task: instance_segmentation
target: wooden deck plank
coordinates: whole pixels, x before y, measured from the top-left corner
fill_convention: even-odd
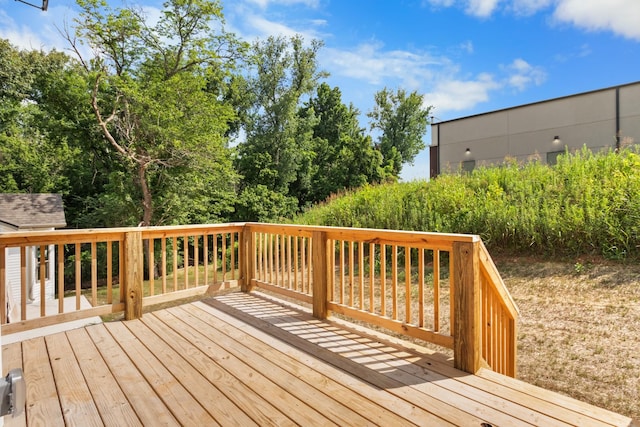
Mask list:
[[[462,393],[479,402],[484,402],[490,406],[526,422],[536,425],[554,426],[581,425],[602,426],[610,425],[577,412],[497,384],[489,382],[475,375],[462,375],[452,367],[435,362],[425,363],[418,354],[400,350],[394,353],[394,360],[388,361],[388,363],[414,375],[425,375],[432,381],[437,381],[439,385],[453,391]],[[368,341],[368,338],[364,338],[358,334],[354,334],[350,337],[358,342]],[[339,333],[344,334],[349,332],[343,329]]]
[[[430,362],[425,362],[422,357],[408,354],[401,349],[380,344],[354,334],[345,335],[342,331],[337,331],[345,340],[337,342],[344,346],[344,350],[350,350],[341,355],[356,359],[370,368],[376,370],[394,372],[394,377],[418,390],[431,395],[436,395],[448,402],[455,402],[472,414],[490,420],[490,424],[505,425],[516,423],[521,424],[553,426],[565,426],[570,425],[518,405],[508,400],[496,396],[480,388],[470,386],[457,379],[465,376],[458,371],[453,374],[457,377],[444,376],[431,368]],[[371,351],[375,348],[376,352]]]
[[[469,405],[470,402],[455,404],[481,416],[487,416],[480,412],[473,412],[478,410],[478,404],[488,407],[492,418],[486,418],[497,424],[501,418],[503,422],[511,417],[510,423],[529,423],[535,425],[628,425],[630,419],[616,414],[613,418],[608,416],[606,411],[581,402],[574,403],[571,407],[583,405],[599,416],[595,417],[578,409],[574,410],[553,403],[555,393],[540,389],[541,394],[546,394],[550,400],[546,401],[538,397],[510,391],[507,387],[501,387],[496,384],[487,383],[485,379],[463,373],[437,359],[426,362],[419,359],[414,360],[417,366],[400,361],[396,361],[389,366],[379,365],[380,369],[408,371],[409,376],[394,374],[394,378],[404,378],[406,382],[412,380],[412,376],[424,372],[433,371],[416,387],[430,394],[436,393],[432,385],[443,387],[453,393],[457,393],[465,399],[470,398],[475,402],[475,407]],[[330,346],[339,347],[346,344],[335,340],[323,330],[315,330],[304,324],[304,330],[296,331],[297,326],[282,327],[292,332],[300,333],[305,339],[319,344],[324,340],[331,340]],[[259,305],[253,308],[250,302],[244,299],[241,310],[252,316],[266,316],[274,323],[274,317],[281,323],[294,323],[294,318],[287,319],[273,311]],[[357,352],[360,348],[367,351],[366,347],[360,347],[354,343],[351,349],[355,351],[352,356],[358,359],[359,363],[376,363],[376,357],[382,360],[386,359],[384,355],[379,355],[372,358],[365,358]],[[454,394],[449,394],[450,402],[454,404],[459,401]],[[358,334],[350,337],[360,343],[363,339]],[[235,294],[221,297],[226,300],[236,298]],[[350,332],[335,328],[341,336]],[[511,379],[496,375],[508,384]],[[434,369],[433,365],[439,366],[440,371]],[[563,396],[564,401],[573,400]],[[322,324],[315,320],[311,324]],[[436,394],[442,398],[441,391]],[[314,332],[319,335],[314,337]],[[414,352],[414,357],[419,354]],[[240,315],[234,312],[234,316]]]
[[[176,418],[183,425],[214,426],[219,425],[213,418],[193,397],[174,375],[160,363],[154,354],[149,351],[126,327],[123,322],[104,323],[106,328],[117,341],[133,363]]]
[[[55,382],[62,411],[66,425],[75,426],[103,426],[101,418],[77,361],[65,333],[46,336],[45,338]]]
[[[381,347],[375,348],[355,342],[346,336],[333,337],[327,342],[325,328],[319,328],[305,331],[305,336],[310,342],[315,343],[323,347],[327,344],[333,347],[337,346],[342,357],[354,360],[372,370],[384,373],[392,373],[393,378],[405,385],[427,395],[435,397],[443,402],[462,409],[470,414],[496,425],[507,425],[517,422],[530,424],[530,422],[518,419],[516,415],[505,412],[499,406],[501,402],[478,398],[476,389],[461,390],[455,380],[421,372],[420,367],[417,375],[415,370],[411,371],[412,362],[407,360],[399,360],[392,349]]]
[[[580,401],[573,398],[540,388],[486,369],[482,369],[475,375],[462,375],[444,360],[433,358],[431,350],[400,339],[394,338],[343,320],[333,320],[343,333],[353,332],[359,336],[363,334],[374,337],[378,342],[394,345],[401,345],[412,354],[419,355],[426,355],[430,357],[428,366],[421,361],[415,363],[435,372],[493,394],[502,399],[508,400],[533,412],[542,414],[571,425],[628,425],[629,418]]]
[[[211,382],[215,384],[220,390],[258,424],[262,426],[295,426],[293,422],[272,405],[264,396],[257,394],[231,374],[218,365],[209,355],[203,352],[156,316],[158,313],[162,318],[163,312],[152,313],[142,318],[143,323],[157,331],[162,333],[170,347],[177,351],[181,351],[184,358]],[[165,319],[173,320],[173,316],[169,316]]]
[[[325,365],[318,362],[304,353],[272,339],[266,334],[262,336],[263,340],[259,339],[258,330],[248,330],[247,325],[233,320],[229,323],[228,319],[221,317],[220,313],[216,313],[216,322],[211,322],[210,326],[216,328],[235,340],[238,344],[248,347],[261,354],[269,353],[274,349],[278,350],[278,356],[277,363],[287,374],[303,380],[309,384],[321,388],[323,392],[338,402],[346,402],[354,410],[378,425],[397,425],[410,422],[410,419],[400,416],[383,405],[389,400],[385,392],[374,390],[360,382],[356,382],[357,386],[350,388],[342,384],[342,377],[347,376],[342,372],[334,368],[330,369],[320,369]],[[204,310],[200,304],[182,307],[203,319],[211,315],[206,311],[213,308],[207,305]],[[407,405],[397,412],[401,414],[408,412],[411,408]],[[377,396],[376,391],[386,395],[384,400],[382,396]],[[198,314],[195,310],[196,308],[203,312],[204,316]]]
[[[273,306],[267,306],[254,300],[245,299],[243,303],[238,300],[232,299],[222,299],[206,300],[212,306],[250,324],[257,325],[275,338],[282,340],[327,362],[332,364],[340,369],[364,380],[376,387],[387,391],[396,397],[404,400],[426,411],[423,422],[441,423],[446,422],[458,425],[480,425],[484,420],[443,402],[436,398],[416,391],[384,373],[377,372],[348,359],[335,357],[335,353],[308,342],[303,336],[297,336],[277,326],[279,319],[284,324],[294,323],[305,327],[304,323],[297,319],[282,319],[283,311]],[[257,318],[261,315],[266,317],[261,320]],[[240,308],[233,308],[230,304],[236,305]]]
[[[504,387],[505,393],[513,397],[522,394],[529,397],[529,402],[520,402],[524,405],[528,405],[533,406],[542,410],[547,410],[549,414],[555,413],[556,414],[562,409],[568,412],[570,411],[569,415],[556,415],[557,416],[572,416],[576,419],[586,421],[583,425],[594,424],[602,425],[625,426],[630,425],[628,417],[591,405],[568,396],[557,393],[526,383],[522,381],[503,376],[487,369],[481,369],[476,376],[480,379],[486,379],[492,382],[490,388]]]
[[[66,333],[74,354],[83,373],[87,384],[105,426],[142,426],[133,408],[129,402],[85,329],[75,329]]]
[[[64,426],[64,421],[60,405],[48,354],[44,338],[35,338],[22,342],[24,376],[26,384],[26,397],[27,401],[26,410],[26,417],[28,425]]]
[[[340,320],[321,321],[311,317],[309,311],[263,294],[230,294],[146,314],[142,319],[94,326],[3,346],[4,369],[23,366],[27,383],[27,416],[5,420],[8,426],[45,425],[249,425],[283,426],[304,425],[382,425],[543,425],[636,426],[632,420],[555,393],[485,370],[473,376],[454,369],[447,357],[415,344]]]
[[[264,306],[270,320],[277,319],[280,328],[287,332],[301,336],[307,341],[326,349],[367,368],[383,374],[392,373],[388,376],[403,385],[414,390],[415,399],[420,400],[427,398],[436,399],[491,424],[500,425],[508,425],[516,423],[533,425],[519,418],[508,412],[501,411],[490,405],[497,405],[505,402],[496,400],[485,402],[482,398],[492,396],[486,393],[477,400],[473,400],[469,395],[478,394],[476,389],[458,390],[463,384],[444,378],[434,378],[414,375],[380,360],[388,359],[392,360],[396,359],[395,348],[386,347],[387,353],[383,348],[370,346],[356,342],[339,332],[338,328],[333,327],[327,322],[321,322],[310,318],[299,311],[289,310],[281,310],[281,315],[273,317],[274,304],[265,300],[258,300],[253,303]],[[229,301],[235,297],[231,295],[215,299],[221,301]],[[260,313],[253,311],[252,316],[260,317]],[[444,380],[449,381],[449,387],[443,386]],[[517,406],[506,409],[518,410]],[[243,307],[247,307],[247,302],[245,298]],[[402,365],[410,365],[401,361]],[[424,368],[418,368],[421,373]],[[449,411],[453,417],[454,411]],[[527,414],[520,414],[525,418]]]
[[[244,426],[256,426],[257,424],[241,410],[193,367],[178,352],[172,348],[159,336],[158,332],[162,333],[162,330],[156,332],[140,320],[124,322],[127,327],[158,359],[164,366],[169,371],[177,378],[188,379],[189,386],[188,391],[211,416],[222,425],[230,425],[235,423]],[[181,352],[185,351],[184,347]]]
[[[218,344],[225,348],[238,359],[251,361],[253,366],[258,369],[263,375],[282,388],[287,388],[290,392],[303,401],[308,402],[313,402],[315,409],[329,418],[334,422],[340,425],[351,423],[358,425],[366,425],[369,421],[364,417],[343,404],[334,396],[321,390],[306,382],[300,376],[292,375],[281,367],[284,355],[275,349],[268,347],[263,347],[261,352],[249,347],[225,334],[219,329],[215,328],[213,324],[197,316],[200,312],[210,319],[211,316],[201,310],[195,309],[195,316],[193,315],[194,309],[190,307],[177,307],[168,311],[181,318],[188,316],[182,320],[194,325],[202,332],[207,329],[215,337]],[[333,380],[324,376],[318,384],[323,385]]]
[[[22,346],[20,342],[16,342],[14,343],[3,346],[2,351],[2,355],[3,361],[2,365],[3,369],[1,374],[4,378],[8,374],[9,370],[18,368],[23,369],[22,358]],[[21,408],[21,414],[17,416],[5,416],[4,423],[5,427],[22,427],[26,426],[26,413],[25,408]]]
[[[425,347],[397,338],[339,319],[333,319],[332,323],[345,333],[350,330],[359,336],[369,336],[381,343],[396,346],[401,346],[412,354],[428,356],[428,364],[423,361],[415,362],[420,366],[461,382],[491,393],[502,399],[511,401],[534,412],[541,413],[571,425],[605,425],[628,426],[629,418],[551,391],[499,374],[487,369],[482,369],[475,375],[459,375],[459,371],[452,367],[450,362],[442,358],[434,357],[433,351]]]
[[[109,369],[132,406],[143,425],[179,426],[180,425],[171,412],[157,395],[154,390],[147,382],[143,376],[135,367],[124,351],[106,329],[103,323],[85,328]]]
[[[216,337],[192,328],[181,326],[179,332],[197,347],[211,356],[213,360],[259,395],[268,396],[272,404],[299,425],[336,425],[308,404],[263,376],[262,372],[255,365],[255,360],[245,362],[237,359],[225,349],[218,345],[215,341]],[[168,312],[164,311],[156,314],[167,322],[183,322]],[[166,316],[171,316],[168,320]]]

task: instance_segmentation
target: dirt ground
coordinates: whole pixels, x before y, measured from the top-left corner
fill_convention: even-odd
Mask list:
[[[553,390],[636,419],[640,420],[640,264],[621,264],[598,260],[583,260],[556,262],[517,258],[500,258],[495,260],[499,271],[520,310],[518,341],[518,378],[530,383]]]

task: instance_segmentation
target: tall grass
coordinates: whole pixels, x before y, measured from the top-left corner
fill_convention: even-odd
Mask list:
[[[447,174],[430,181],[422,181],[366,187],[332,199],[313,208],[296,218],[297,223],[340,226],[479,234],[492,251],[553,256],[577,256],[587,254],[599,254],[612,259],[640,258],[640,156],[638,148],[630,147],[618,153],[611,152],[593,153],[587,148],[560,156],[557,165],[549,166],[537,162],[521,163],[507,159],[501,166],[479,168],[470,173]]]

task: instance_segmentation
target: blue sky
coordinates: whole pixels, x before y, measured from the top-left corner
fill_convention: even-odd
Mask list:
[[[290,35],[301,33],[306,39],[319,38],[326,43],[320,54],[320,66],[331,74],[327,82],[342,89],[344,103],[352,102],[362,113],[362,123],[366,125],[365,113],[372,108],[374,93],[381,89],[402,87],[425,95],[425,104],[434,107],[433,114],[437,119],[446,120],[640,80],[640,0],[222,0],[228,29],[249,41],[277,34]],[[12,0],[0,0],[0,36],[23,48],[62,49],[67,47],[57,31],[75,18],[75,2],[70,0],[49,0],[49,11],[43,12]],[[417,158],[414,167],[405,167],[403,179],[427,177],[428,169],[428,148]],[[162,1],[128,0],[129,4],[142,4],[153,15]],[[430,134],[426,134],[425,143],[430,143]],[[109,0],[113,7],[121,1]]]

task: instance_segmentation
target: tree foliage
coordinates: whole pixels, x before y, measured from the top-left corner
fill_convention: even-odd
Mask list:
[[[253,72],[249,78],[250,86],[254,93],[254,102],[248,114],[246,125],[246,140],[238,146],[237,170],[242,176],[241,188],[243,193],[248,190],[250,194],[240,196],[241,200],[254,200],[258,203],[270,203],[267,199],[290,196],[291,184],[297,180],[305,180],[300,176],[306,174],[312,157],[310,142],[312,137],[313,118],[302,117],[297,114],[303,97],[311,94],[317,86],[324,73],[318,70],[317,53],[322,44],[317,41],[311,42],[310,46],[305,46],[301,37],[296,36],[289,39],[282,37],[272,37],[254,44],[251,64]],[[295,209],[281,214],[288,216],[294,213]],[[260,202],[256,198],[261,196],[266,198]],[[263,220],[275,218],[260,218]]]
[[[313,159],[310,179],[306,186],[300,185],[298,196],[301,207],[325,200],[330,195],[346,189],[356,188],[366,184],[380,182],[384,177],[382,166],[382,157],[379,151],[375,150],[370,137],[365,134],[358,121],[359,111],[352,105],[347,106],[342,101],[341,91],[338,87],[332,88],[327,83],[322,83],[317,90],[316,96],[310,99],[300,111],[300,116],[308,119],[315,117],[312,145]]]
[[[425,148],[423,138],[427,130],[429,113],[432,107],[424,107],[423,97],[414,91],[409,94],[403,89],[399,89],[394,92],[385,88],[375,94],[375,106],[368,116],[371,120],[371,128],[379,130],[381,134],[378,144],[379,148],[383,155],[385,164],[395,176],[399,176],[403,165],[407,163],[412,164],[418,153]]]
[[[159,21],[152,27],[141,11],[134,8],[110,9],[105,2],[97,0],[77,0],[83,11],[76,22],[76,38],[68,37],[92,82],[90,104],[108,149],[116,154],[120,162],[118,173],[112,179],[124,178],[126,184],[111,183],[111,203],[131,211],[130,200],[141,200],[135,215],[142,225],[162,224],[179,218],[186,221],[213,219],[215,215],[191,217],[186,212],[208,210],[216,201],[227,204],[234,180],[227,140],[228,123],[234,121],[234,110],[229,104],[220,101],[219,94],[209,90],[211,81],[219,83],[233,66],[233,60],[239,46],[231,35],[221,29],[222,11],[218,2],[203,0],[168,0]],[[95,55],[88,60],[81,55],[81,43],[92,47]],[[182,203],[175,203],[174,191],[188,196]]]
[[[20,51],[5,40],[0,40],[0,192],[51,192],[67,193],[69,182],[66,171],[73,155],[65,138],[58,134],[47,111],[40,102],[46,88],[41,84],[45,76],[57,73],[64,74],[70,65],[67,57],[59,52]]]
[[[222,9],[219,0],[168,0],[155,21],[133,6],[112,7],[104,0],[77,0],[81,13],[66,36],[74,56],[55,51],[21,50],[0,39],[0,192],[57,192],[64,196],[67,223],[74,228],[191,223],[233,220],[275,221],[290,218],[297,212],[344,190],[395,179],[405,162],[412,162],[421,147],[427,113],[418,94],[384,90],[376,95],[376,108],[369,114],[372,128],[382,135],[375,143],[360,123],[360,113],[354,106],[343,103],[341,90],[322,82],[327,74],[319,69],[318,56],[322,41],[304,41],[301,36],[264,38],[249,46],[224,31]]]

